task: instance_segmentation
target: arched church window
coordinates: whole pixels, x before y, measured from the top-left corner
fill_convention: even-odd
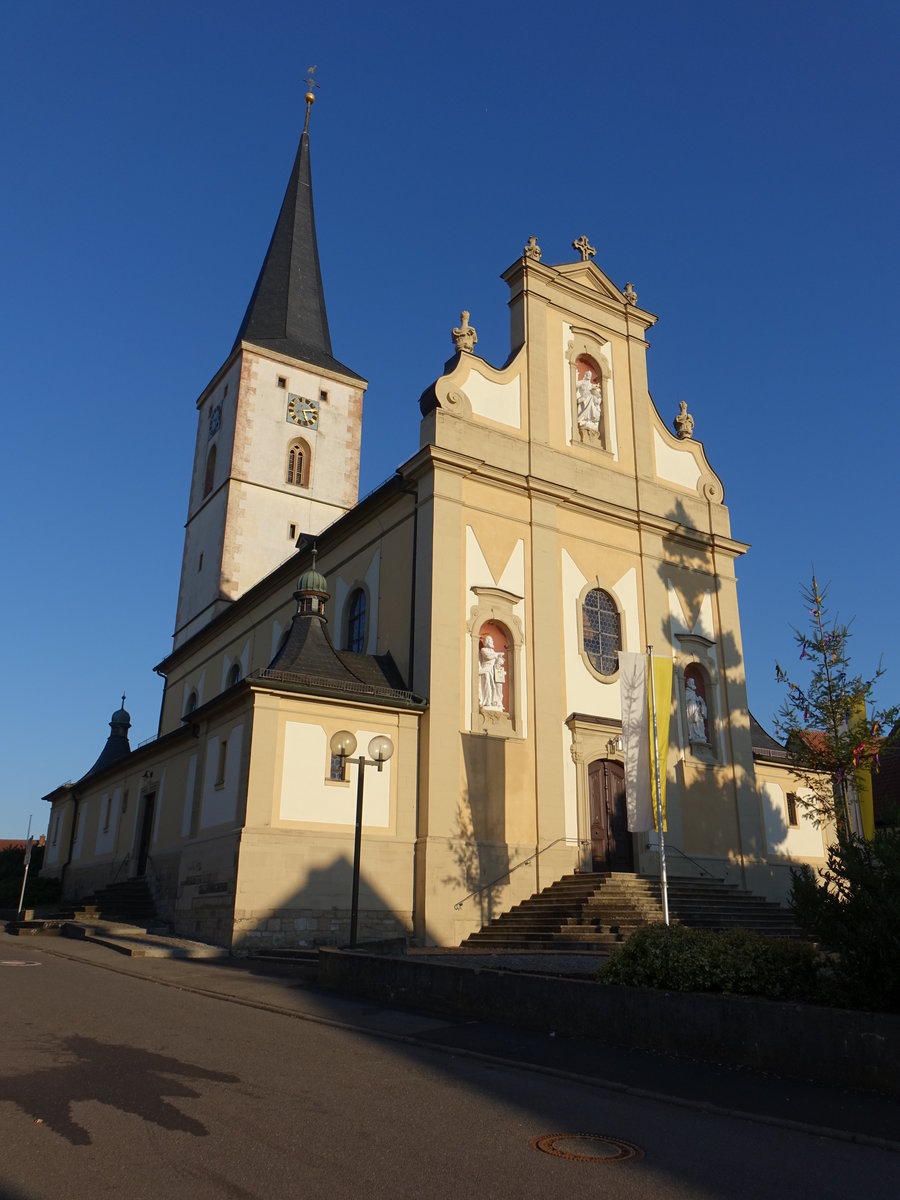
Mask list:
[[[594,669],[601,675],[614,675],[618,670],[618,651],[622,648],[620,615],[615,600],[605,591],[595,588],[587,592],[582,603],[582,634],[584,651]]]
[[[185,709],[185,716],[189,716],[196,710],[198,703],[198,697],[196,691],[192,691],[189,696]]]
[[[288,450],[286,470],[286,483],[297,486],[308,487],[309,483],[311,452],[307,443],[301,439],[297,439],[289,445]]]
[[[351,594],[348,600],[345,644],[347,649],[356,653],[363,653],[365,645],[367,600],[365,590],[357,587]]]
[[[213,489],[215,475],[216,461],[216,447],[214,444],[210,449],[207,456],[205,475],[203,496],[204,498],[210,494]]]
[[[237,684],[241,679],[241,664],[238,662],[232,664],[228,673],[226,686],[231,687]]]
[[[709,744],[709,713],[706,675],[699,666],[693,663],[685,667],[685,715],[687,720],[689,740],[693,743]]]

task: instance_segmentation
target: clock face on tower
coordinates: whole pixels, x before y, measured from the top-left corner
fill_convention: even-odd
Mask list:
[[[208,432],[208,440],[213,437],[220,427],[222,407],[220,403],[212,408],[209,413]]]
[[[319,410],[319,402],[294,394],[288,396],[286,420],[290,423],[309,429],[316,429],[318,424]]]

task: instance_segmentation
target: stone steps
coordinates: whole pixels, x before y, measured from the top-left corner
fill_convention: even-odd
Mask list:
[[[153,922],[156,917],[156,909],[151,890],[145,878],[135,878],[116,882],[87,897],[76,908],[76,916],[87,919],[100,916],[120,919],[134,923]]]
[[[563,945],[608,947],[625,941],[637,928],[663,919],[660,885],[654,878],[629,874],[605,874],[565,876],[539,894],[519,903],[466,940],[464,946],[519,947],[558,949]],[[706,929],[743,929],[773,937],[800,937],[789,911],[776,904],[718,880],[674,877],[668,884],[670,920],[687,926]]]

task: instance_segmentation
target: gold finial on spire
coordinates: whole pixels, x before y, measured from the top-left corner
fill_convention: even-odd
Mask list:
[[[321,86],[314,80],[314,74],[316,70],[316,64],[308,68],[306,83],[307,89],[305,96],[306,106],[306,114],[304,128],[304,132],[308,131],[311,108],[315,101],[315,97],[313,89]]]

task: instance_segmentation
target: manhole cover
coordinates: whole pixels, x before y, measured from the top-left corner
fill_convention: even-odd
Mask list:
[[[18,960],[0,960],[0,966],[16,967],[37,966],[41,965],[38,961]]]
[[[603,1164],[617,1163],[643,1158],[643,1152],[639,1147],[622,1139],[607,1135],[592,1133],[569,1133],[565,1134],[545,1135],[532,1139],[531,1146],[542,1152],[565,1160]]]

